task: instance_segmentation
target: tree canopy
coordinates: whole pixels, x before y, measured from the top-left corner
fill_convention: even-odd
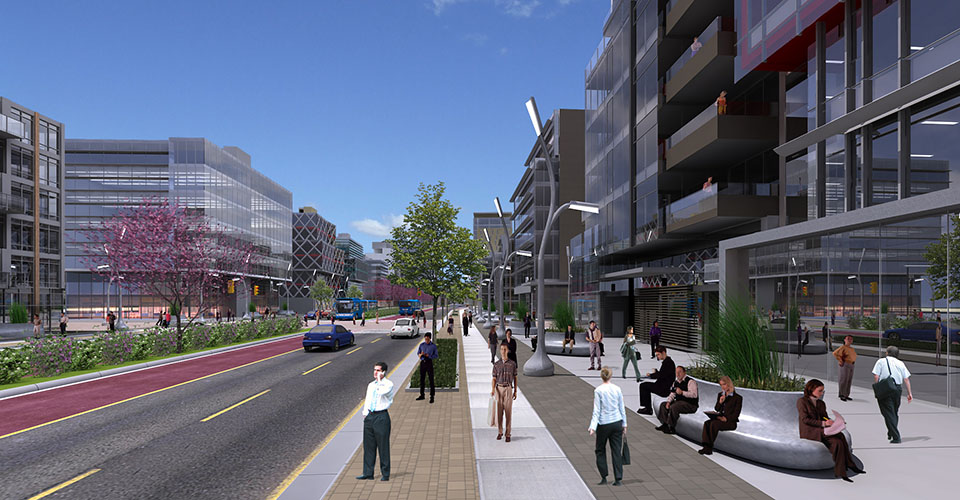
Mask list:
[[[435,312],[437,297],[443,296],[454,302],[475,298],[479,278],[483,271],[483,258],[486,253],[483,243],[471,237],[470,231],[455,224],[460,209],[444,198],[445,187],[443,182],[431,185],[420,184],[415,199],[409,203],[401,225],[392,229],[390,242],[394,248],[389,263],[391,271],[390,282],[417,289],[432,296]]]
[[[947,300],[951,302],[960,301],[960,215],[949,216],[951,230],[941,235],[940,239],[927,245],[924,257],[930,265],[927,271],[933,293],[933,298],[937,300]],[[949,298],[948,293],[948,277],[949,279]]]
[[[316,281],[310,288],[309,293],[311,298],[318,302],[319,306],[322,308],[326,302],[327,302],[333,297],[334,293],[333,289],[327,284],[325,280],[321,278]]]

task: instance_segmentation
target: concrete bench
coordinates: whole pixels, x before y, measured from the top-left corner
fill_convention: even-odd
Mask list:
[[[589,344],[586,338],[585,332],[581,332],[575,333],[575,341],[571,354],[569,344],[566,350],[562,354],[564,333],[560,332],[548,332],[545,333],[546,340],[544,345],[548,354],[558,354],[586,357],[589,357]],[[611,341],[605,343],[607,357],[613,354],[610,349]],[[623,339],[612,339],[616,350]],[[619,351],[615,353],[619,358]]]
[[[796,402],[803,392],[779,392],[737,388],[736,392],[743,396],[743,405],[737,429],[732,431],[721,431],[714,445],[714,449],[762,464],[792,469],[807,470],[833,469],[834,464],[828,448],[822,443],[800,438]],[[720,389],[718,384],[697,380],[699,396],[699,408],[696,413],[680,415],[676,428],[677,434],[699,443],[701,439],[703,423],[709,418],[702,412],[713,410]],[[654,412],[666,398],[653,394],[652,400]],[[844,434],[852,450],[853,444],[851,435],[845,429]],[[832,408],[828,407],[828,412],[832,413]]]

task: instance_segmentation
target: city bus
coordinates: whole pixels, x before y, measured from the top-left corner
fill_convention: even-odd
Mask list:
[[[363,318],[363,314],[368,311],[373,311],[377,309],[378,305],[377,300],[366,300],[354,298],[340,298],[336,299],[334,317],[337,320],[359,320]]]
[[[399,308],[399,314],[404,316],[411,315],[418,311],[422,308],[420,299],[410,299],[408,300],[401,300],[398,302]]]

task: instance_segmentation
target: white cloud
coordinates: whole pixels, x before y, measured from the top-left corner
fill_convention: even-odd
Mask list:
[[[384,217],[379,221],[368,218],[351,222],[351,226],[362,233],[379,238],[386,238],[390,237],[390,232],[392,228],[403,224],[403,216],[391,214]]]
[[[462,39],[469,42],[478,47],[484,45],[488,39],[488,37],[486,34],[478,33],[467,33],[462,36]]]
[[[557,0],[559,4],[565,6],[575,2],[576,0]]]
[[[534,9],[540,5],[540,0],[495,0],[495,4],[509,14],[518,17],[530,17],[533,13]]]
[[[432,0],[434,14],[439,16],[445,8],[454,4],[463,2],[465,0]]]

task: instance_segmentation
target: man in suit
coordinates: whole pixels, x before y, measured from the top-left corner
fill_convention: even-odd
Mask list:
[[[742,407],[742,397],[735,393],[735,388],[729,376],[722,376],[719,382],[722,391],[718,395],[715,410],[719,415],[704,422],[702,434],[702,449],[698,450],[698,454],[709,455],[713,453],[713,445],[720,431],[727,430],[736,430]]]
[[[645,415],[653,415],[651,403],[651,392],[666,398],[670,394],[671,388],[676,376],[676,366],[673,360],[666,355],[667,349],[662,346],[658,346],[655,351],[655,356],[662,362],[661,367],[657,370],[647,374],[647,377],[655,379],[655,382],[645,382],[640,384],[639,391],[641,407],[636,412]]]

